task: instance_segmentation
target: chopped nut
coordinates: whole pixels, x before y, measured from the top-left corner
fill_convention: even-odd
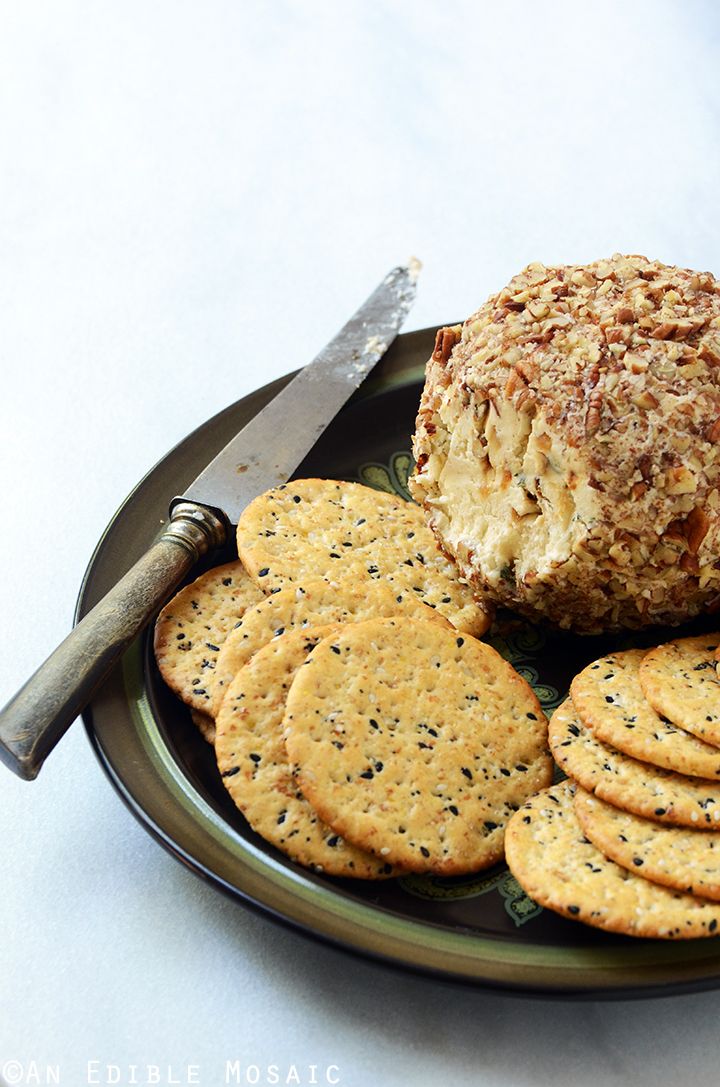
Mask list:
[[[632,402],[638,407],[644,410],[649,410],[659,407],[659,402],[657,399],[649,390],[645,389],[637,395],[632,397]]]
[[[614,269],[608,262],[600,262],[597,266],[595,272],[597,279],[603,281],[615,276]]]
[[[717,340],[710,338],[706,338],[701,344],[698,350],[698,357],[710,365],[715,366],[720,365],[720,344]]]
[[[710,523],[709,519],[703,510],[699,507],[695,507],[685,520],[688,549],[691,554],[697,554],[699,548],[708,532],[710,527]]]
[[[455,345],[460,341],[461,337],[460,326],[456,326],[451,328],[444,328],[437,331],[433,354],[433,359],[445,365],[448,361]]]
[[[699,572],[699,563],[697,557],[686,551],[680,558],[679,565],[680,569],[687,573],[697,575]]]
[[[693,493],[697,485],[697,480],[695,475],[691,470],[684,466],[672,468],[667,472],[667,478],[666,489],[669,494],[680,494]]]
[[[669,339],[674,335],[678,328],[678,323],[673,321],[665,321],[650,328],[650,335],[652,338],[665,340]]]

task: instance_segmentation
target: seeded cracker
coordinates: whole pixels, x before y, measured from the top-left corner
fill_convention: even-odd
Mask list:
[[[441,554],[419,506],[360,484],[317,479],[302,479],[271,490],[255,499],[241,514],[237,530],[238,552],[252,577],[266,593],[315,577],[361,581],[386,579],[398,591],[408,591],[436,609],[456,627],[478,636],[485,632],[490,624],[490,614],[476,601],[467,585],[459,580],[452,564]]]
[[[549,726],[549,742],[554,757],[560,768],[587,790],[621,809],[667,824],[691,827],[720,827],[720,783],[686,776],[641,762],[597,740],[583,724],[569,699],[552,714]]]
[[[720,634],[707,634],[694,637],[675,640],[655,648],[645,656],[640,666],[640,684],[647,700],[658,712],[707,743],[720,747],[720,679],[715,669]]]
[[[298,631],[284,635],[260,650],[231,683],[216,723],[216,755],[223,782],[234,801],[255,831],[295,861],[330,875],[371,879],[385,878],[393,873],[390,864],[348,845],[333,829],[323,824],[299,790],[292,774],[283,740],[283,717],[286,697],[294,676],[320,639],[341,628],[327,625],[311,631]]]
[[[551,781],[552,765],[547,746],[547,722],[530,686],[489,646],[434,624],[407,619],[378,619],[346,626],[339,635],[322,641],[295,677],[287,702],[285,742],[301,788],[321,817],[350,841],[406,869],[452,875],[484,869],[502,857],[505,824],[522,800]]]
[[[363,582],[359,584],[341,580],[332,582],[316,578],[280,590],[246,611],[243,617],[229,633],[221,649],[216,668],[212,711],[217,716],[228,685],[240,669],[262,646],[284,633],[298,628],[305,629],[328,623],[344,623],[395,615],[406,615],[438,622],[450,628],[449,622],[407,590],[400,590],[385,582]]]
[[[211,704],[211,693],[214,671],[220,648],[228,632],[248,608],[260,602],[264,598],[238,560],[211,569],[178,592],[161,611],[155,625],[154,646],[157,663],[164,680],[181,699],[193,708],[207,714]]]
[[[572,699],[580,717],[596,738],[639,760],[692,776],[714,779],[720,775],[720,751],[659,716],[646,700],[639,684],[639,667],[644,655],[644,650],[630,650],[609,655],[589,665],[575,677],[571,686]]]
[[[714,900],[720,900],[720,832],[664,827],[657,823],[620,810],[577,787],[574,800],[575,813],[586,836],[605,856],[652,882]]]
[[[530,799],[511,819],[506,836],[506,855],[508,864],[514,876],[534,901],[567,917],[609,931],[633,936],[675,939],[712,936],[717,932],[720,919],[720,906],[705,899],[677,892],[650,882],[607,859],[584,835],[574,811],[571,784],[563,782]]]

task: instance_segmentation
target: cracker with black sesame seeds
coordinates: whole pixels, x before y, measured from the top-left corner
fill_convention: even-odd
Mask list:
[[[572,784],[563,782],[531,798],[511,819],[506,834],[506,858],[511,871],[528,895],[538,904],[571,919],[608,931],[638,937],[682,939],[714,936],[720,922],[720,905],[710,900],[672,890],[648,881],[605,857],[585,836],[574,810]]]
[[[386,580],[399,591],[409,591],[444,615],[456,628],[479,636],[489,628],[491,612],[475,599],[467,584],[459,578],[453,564],[441,553],[420,507],[388,493],[377,491],[357,483],[318,479],[299,479],[269,491],[252,501],[240,516],[237,532],[238,553],[260,588],[268,592],[315,577],[361,581]]]
[[[223,782],[233,800],[252,828],[266,840],[295,861],[329,875],[370,879],[387,878],[395,873],[387,862],[355,848],[322,822],[299,790],[289,763],[283,739],[283,717],[286,697],[295,674],[321,638],[340,632],[341,627],[330,624],[311,630],[289,633],[260,649],[231,683],[216,722],[215,752]]]
[[[579,718],[572,702],[570,698],[552,714],[549,725],[549,744],[556,762],[563,771],[588,791],[621,809],[665,824],[690,827],[720,827],[720,782],[687,776],[639,761],[596,739]]]
[[[240,560],[211,568],[181,590],[163,607],[156,621],[154,635],[154,651],[160,673],[167,684],[187,705],[206,714],[210,711],[214,672],[220,648],[227,634],[248,608],[260,602],[264,597],[247,573]]]
[[[571,695],[578,714],[596,738],[639,760],[687,775],[713,779],[720,775],[720,751],[657,714],[642,693],[639,680],[639,670],[645,651],[640,648],[608,655],[590,664],[575,677],[571,686]]]
[[[605,856],[649,881],[716,901],[720,900],[720,831],[667,827],[651,820],[625,812],[597,798],[580,787],[576,787],[574,800],[575,814],[585,835]]]
[[[212,712],[217,715],[228,686],[241,667],[264,645],[284,633],[298,628],[303,629],[329,623],[345,623],[392,615],[409,615],[439,623],[450,628],[450,622],[411,593],[385,582],[354,582],[316,578],[296,583],[267,597],[258,605],[249,609],[228,634],[220,652],[215,670]]]
[[[390,617],[353,624],[320,643],[296,675],[289,693],[285,720],[287,750],[302,791],[323,819],[351,842],[411,871],[453,875],[484,869],[502,858],[505,825],[517,806],[552,779],[552,762],[547,747],[547,722],[535,694],[525,680],[488,645],[433,623]]]
[[[677,639],[656,647],[645,655],[639,668],[639,681],[645,697],[657,712],[706,743],[720,747],[720,678],[715,668],[720,634],[705,634],[699,636]]]

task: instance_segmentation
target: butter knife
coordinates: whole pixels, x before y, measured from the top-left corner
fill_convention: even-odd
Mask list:
[[[226,445],[182,495],[171,500],[169,520],[158,539],[112,590],[85,616],[0,713],[0,761],[24,780],[34,780],[49,753],[91,698],[122,654],[202,556],[226,543],[242,510],[259,493],[287,481],[351,394],[359,387],[395,338],[414,300],[419,263],[413,260],[392,270],[330,343],[305,367]]]

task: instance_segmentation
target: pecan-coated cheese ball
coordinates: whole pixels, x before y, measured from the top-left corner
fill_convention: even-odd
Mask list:
[[[712,275],[669,266],[638,256],[617,256],[585,266],[529,266],[460,326],[440,330],[428,369],[413,441],[417,467],[410,485],[440,543],[478,594],[526,615],[584,633],[683,621],[720,602],[720,287]]]

